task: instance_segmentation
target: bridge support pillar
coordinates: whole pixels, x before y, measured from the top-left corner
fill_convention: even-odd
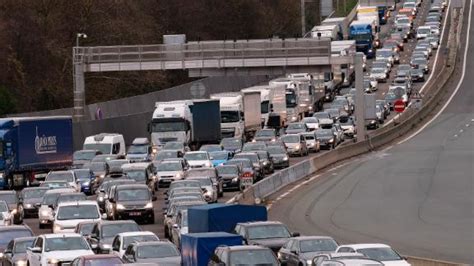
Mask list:
[[[74,70],[74,86],[73,90],[74,106],[74,110],[73,115],[74,121],[80,121],[84,119],[85,96],[85,89],[84,70],[84,66],[82,62],[75,62],[73,66]]]

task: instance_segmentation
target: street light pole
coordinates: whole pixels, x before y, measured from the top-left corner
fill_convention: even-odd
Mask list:
[[[81,121],[84,117],[85,95],[84,73],[83,64],[80,62],[76,62],[76,52],[78,52],[79,44],[79,38],[87,38],[87,35],[84,33],[77,33],[76,38],[76,45],[73,49],[73,98],[74,110],[73,115],[75,121]]]
[[[76,38],[76,47],[79,47],[79,39],[81,38],[85,38],[83,39],[87,38],[87,35],[84,33],[77,33]]]
[[[305,1],[307,0],[301,0],[301,17],[302,33],[302,37],[304,37],[306,32],[306,22],[305,5]]]

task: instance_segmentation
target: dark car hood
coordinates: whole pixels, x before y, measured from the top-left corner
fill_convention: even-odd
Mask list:
[[[264,136],[261,136],[253,138],[257,141],[269,141],[275,138],[275,137],[268,136],[270,137]]]
[[[288,238],[273,238],[269,239],[263,239],[251,240],[249,241],[249,245],[256,244],[267,247],[273,250],[277,250],[281,248],[288,240]]]
[[[129,209],[141,209],[150,201],[146,200],[147,201],[143,201],[139,200],[141,201],[119,201],[116,203],[121,204],[126,208]]]
[[[334,138],[331,136],[329,137],[319,137],[318,139],[322,141],[328,141]]]
[[[238,177],[238,175],[232,174],[223,174],[219,176],[224,179],[231,179],[237,177]]]

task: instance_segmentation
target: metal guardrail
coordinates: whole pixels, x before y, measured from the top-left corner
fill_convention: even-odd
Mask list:
[[[233,41],[197,42],[191,42],[184,44],[173,44],[121,46],[74,47],[74,63],[82,64],[120,63],[160,61],[206,60],[207,59],[240,59],[245,58],[308,57],[329,57],[330,53],[331,45],[329,40],[306,39],[271,39],[267,40]]]

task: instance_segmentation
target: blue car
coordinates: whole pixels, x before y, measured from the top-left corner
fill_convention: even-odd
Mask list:
[[[95,177],[94,173],[89,169],[77,169],[73,170],[81,187],[81,192],[82,192],[89,195],[94,193],[93,192],[91,186]]]
[[[226,162],[231,159],[231,154],[229,151],[225,151],[217,151],[211,152],[209,153],[210,159],[213,164],[214,167],[221,165],[222,165]]]

